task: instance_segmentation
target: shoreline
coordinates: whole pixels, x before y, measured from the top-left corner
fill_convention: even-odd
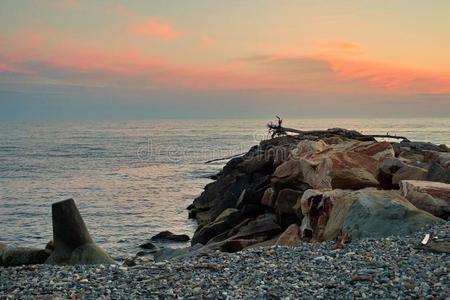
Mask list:
[[[449,255],[444,253],[436,253],[415,249],[427,232],[440,240],[449,241],[450,223],[447,221],[424,229],[410,236],[355,240],[343,249],[336,249],[334,242],[312,243],[303,243],[296,247],[259,247],[235,253],[212,252],[203,256],[191,257],[164,262],[150,262],[133,267],[93,265],[61,266],[38,265],[2,268],[0,274],[0,299],[28,298],[51,299],[55,297],[78,299],[82,298],[119,299],[173,299],[177,298],[194,299],[265,299],[356,298],[443,299],[450,294],[450,278]]]

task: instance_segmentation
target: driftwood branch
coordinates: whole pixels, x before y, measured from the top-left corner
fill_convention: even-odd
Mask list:
[[[245,155],[248,152],[243,152],[245,153],[236,154],[231,156],[215,159],[210,160],[203,163],[208,164],[213,162],[220,161],[230,159],[241,156]]]
[[[388,138],[399,139],[409,141],[409,139],[403,136],[392,135],[388,134],[378,134],[370,135],[362,134],[356,131],[339,128],[334,128],[326,130],[321,130],[307,131],[290,128],[282,126],[282,119],[276,115],[277,119],[277,124],[271,123],[267,124],[270,133],[273,138],[277,136],[282,136],[292,133],[300,135],[315,135],[319,136],[334,135],[338,135],[346,137],[353,139],[362,140],[368,140],[378,138]]]

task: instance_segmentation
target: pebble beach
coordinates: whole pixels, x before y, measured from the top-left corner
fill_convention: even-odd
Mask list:
[[[436,253],[416,248],[426,233],[430,234],[433,241],[450,242],[450,222],[443,222],[406,237],[390,237],[382,239],[362,239],[353,241],[341,249],[336,249],[335,242],[313,243],[303,243],[296,247],[262,247],[249,249],[236,253],[213,252],[206,255],[163,262],[148,261],[133,267],[126,267],[118,265],[76,266],[60,266],[40,265],[0,268],[0,299],[52,299],[56,298],[69,299],[322,299],[450,299],[450,256],[446,253]]]

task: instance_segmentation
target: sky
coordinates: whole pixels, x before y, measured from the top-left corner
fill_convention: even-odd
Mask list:
[[[446,0],[351,0],[333,1],[301,0],[229,0],[225,1],[109,0],[2,0],[0,8],[0,119],[138,119],[173,118],[271,118],[276,114],[287,117],[450,117],[450,1]]]

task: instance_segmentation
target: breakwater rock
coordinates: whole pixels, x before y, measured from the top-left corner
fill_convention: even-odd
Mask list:
[[[378,141],[372,136],[367,136],[355,131],[334,128],[324,131],[299,132],[299,134],[277,136],[251,148],[245,155],[231,159],[213,181],[206,186],[204,191],[189,207],[189,217],[197,221],[198,227],[190,243],[197,248],[208,248],[231,252],[261,245],[291,245],[304,241],[317,241],[338,240],[343,237],[351,239],[371,237],[381,238],[393,235],[406,235],[419,231],[424,225],[442,222],[449,217],[450,201],[450,149],[444,145],[410,141],[405,138],[400,142]]]

